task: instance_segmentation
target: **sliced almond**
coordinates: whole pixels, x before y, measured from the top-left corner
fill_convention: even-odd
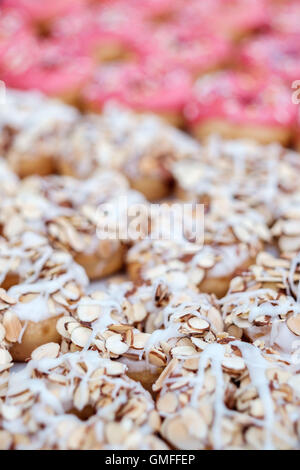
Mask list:
[[[222,362],[222,366],[225,371],[233,374],[238,373],[238,374],[242,372],[246,369],[246,365],[243,359],[237,356],[231,356],[229,357],[225,357]]]
[[[129,347],[126,343],[122,341],[122,336],[119,334],[114,334],[107,338],[106,343],[106,347],[109,352],[119,355],[124,354],[129,348]]]
[[[89,300],[88,296],[87,298],[82,298],[82,303],[79,304],[77,311],[78,318],[82,321],[87,322],[92,322],[99,318],[101,314],[101,309],[99,305],[88,305]],[[87,304],[83,304],[86,300]]]
[[[287,325],[290,331],[295,334],[295,335],[300,336],[300,314],[298,314],[298,315],[290,317],[287,321]]]
[[[143,350],[147,342],[151,335],[146,333],[135,333],[133,336],[133,344],[132,346],[134,349]]]
[[[187,323],[190,328],[198,332],[199,332],[203,333],[204,331],[209,330],[210,325],[209,324],[206,320],[196,317],[193,317],[189,319]]]
[[[76,345],[82,348],[86,346],[90,338],[92,331],[91,329],[84,327],[79,327],[75,328],[72,332],[71,337],[72,342]]]
[[[34,360],[40,360],[44,358],[55,358],[58,356],[60,349],[59,344],[52,342],[51,343],[47,343],[38,347],[32,352],[31,357]]]
[[[3,321],[3,325],[6,331],[6,335],[5,336],[7,340],[13,342],[17,342],[20,336],[22,329],[22,325],[19,319],[13,312],[9,311],[8,311],[4,313]]]

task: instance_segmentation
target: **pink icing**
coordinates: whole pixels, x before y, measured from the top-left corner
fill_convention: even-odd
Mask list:
[[[93,62],[87,57],[74,56],[67,53],[65,49],[54,41],[45,41],[41,43],[29,34],[23,34],[21,38],[10,45],[2,56],[0,62],[1,77],[8,86],[23,89],[36,89],[51,95],[58,95],[66,92],[71,91],[75,88],[83,86],[91,76],[93,69]]]
[[[200,30],[191,30],[185,26],[172,24],[156,28],[152,37],[156,50],[159,50],[159,53],[166,56],[170,66],[185,68],[193,73],[202,73],[218,66],[226,62],[229,58],[232,51],[232,47],[228,41],[211,33]]]
[[[273,30],[281,33],[290,34],[300,34],[300,20],[299,22],[300,14],[300,4],[299,0],[291,0],[283,2],[273,2],[272,8],[271,21],[271,26]]]
[[[55,18],[57,16],[65,14],[73,9],[77,5],[84,2],[81,0],[19,0],[4,0],[4,5],[19,10],[20,12],[29,16],[31,20],[36,21],[42,21]]]
[[[297,108],[292,102],[290,89],[281,81],[275,77],[266,75],[255,78],[254,76],[230,71],[224,71],[203,77],[197,81],[194,89],[193,96],[185,108],[185,116],[192,125],[204,121],[216,119],[225,119],[227,122],[257,125],[276,126],[283,128],[295,125]]]
[[[242,47],[241,54],[241,63],[248,67],[253,67],[259,69],[263,72],[271,73],[275,73],[283,79],[286,80],[289,86],[295,80],[300,79],[300,50],[299,46],[300,42],[300,33],[297,35],[280,35],[276,34],[264,35],[249,41]]]
[[[195,0],[191,0],[187,8],[183,9],[180,18],[183,24],[194,25],[194,28],[209,28],[227,37],[246,33],[266,27],[269,21],[269,14],[268,3],[264,0],[251,0],[251,3],[247,0],[206,0],[202,2]]]
[[[6,50],[10,43],[18,40],[17,38],[23,33],[27,32],[29,33],[26,16],[22,15],[18,11],[12,10],[6,8],[2,8],[0,16],[0,54]]]
[[[146,64],[142,65],[134,64],[127,64],[114,67],[112,66],[104,66],[99,69],[95,75],[93,83],[86,88],[84,95],[87,100],[100,107],[108,98],[113,98],[125,105],[139,111],[144,110],[158,112],[181,111],[189,96],[192,82],[189,74],[182,70],[166,68],[162,70]]]
[[[120,44],[131,52],[135,53],[141,60],[145,53],[150,53],[150,48],[148,44],[148,36],[145,35],[144,29],[139,21],[139,15],[130,15],[126,10],[116,11],[105,6],[96,7],[75,11],[71,14],[65,17],[60,18],[53,24],[52,33],[53,37],[62,42],[65,47],[71,48],[81,55],[87,54],[91,55],[99,46],[114,43]]]

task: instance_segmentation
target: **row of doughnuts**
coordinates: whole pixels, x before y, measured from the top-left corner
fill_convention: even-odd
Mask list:
[[[291,99],[293,82],[299,79],[299,27],[296,20],[299,15],[300,5],[298,0],[287,2],[270,0],[252,1],[250,12],[246,0],[215,0],[186,2],[182,0],[127,2],[121,0],[92,2],[82,0],[55,2],[48,7],[41,7],[39,0],[22,1],[5,0],[0,10],[0,78],[10,87],[25,89],[38,89],[47,94],[57,96],[82,108],[99,112],[108,100],[113,99],[137,111],[152,111],[178,126],[184,125],[197,137],[201,139],[216,130],[226,138],[253,137],[265,144],[276,140],[286,145],[299,136],[299,113]]]
[[[69,106],[34,93],[7,90],[6,101],[1,109],[0,222],[0,449],[292,449],[299,448],[300,428],[299,338],[300,334],[299,273],[299,154],[275,143],[267,145],[241,140],[226,141],[217,136],[202,145],[152,115],[142,115],[110,105],[102,115],[82,115]],[[130,208],[136,204],[147,208],[150,203],[130,184],[155,200],[172,193],[177,198],[167,200],[163,218],[145,216],[145,231],[140,238],[130,237],[101,238],[102,222],[106,227],[107,216],[126,222],[127,212],[108,212],[109,205],[122,210],[119,200],[125,196]],[[162,235],[168,232],[168,212],[185,201],[205,204],[204,241],[195,238],[192,221],[174,239],[150,237],[158,228]],[[110,277],[96,285],[92,281],[119,272],[122,265],[127,272],[118,278]],[[28,365],[16,372],[12,364],[25,359]],[[47,168],[46,175],[33,175],[35,169]],[[149,180],[152,191],[148,192],[144,182]],[[195,205],[187,215],[192,218]]]

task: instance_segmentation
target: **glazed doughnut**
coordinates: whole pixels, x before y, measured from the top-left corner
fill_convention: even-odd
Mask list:
[[[87,180],[79,180],[69,177],[51,175],[45,178],[31,177],[24,179],[15,197],[3,201],[0,219],[3,235],[8,239],[19,236],[28,228],[46,236],[53,246],[67,251],[72,254],[74,260],[84,267],[90,279],[95,279],[109,275],[118,270],[122,267],[126,248],[130,242],[131,234],[126,232],[126,222],[129,217],[128,208],[132,206],[145,205],[145,200],[138,192],[130,190],[125,178],[117,172],[100,170]],[[147,231],[147,220],[141,229]],[[142,213],[140,219],[142,224]]]
[[[208,450],[217,449],[243,450],[274,449],[289,449],[296,448],[299,441],[299,375],[293,374],[293,367],[271,355],[266,355],[254,346],[228,337],[219,343],[208,344],[202,353],[184,361],[172,360],[154,386],[154,390],[160,392],[155,404],[162,420],[160,435],[175,449]]]
[[[168,168],[169,162],[181,159],[198,151],[199,147],[195,141],[183,133],[172,128],[156,117],[151,115],[137,115],[133,112],[115,105],[105,106],[102,116],[92,115],[83,118],[78,125],[67,134],[59,149],[58,167],[61,173],[81,178],[90,176],[98,167],[109,167],[120,171],[126,175],[134,189],[142,192],[148,200],[158,200],[170,193],[172,181],[172,177]]]
[[[112,69],[104,70],[103,74],[101,69],[96,72],[94,79],[87,87],[83,94],[83,98],[87,103],[90,110],[97,111],[101,110],[105,99],[113,98],[122,104],[131,108],[137,112],[152,112],[163,118],[168,122],[178,127],[182,126],[183,122],[182,112],[184,106],[190,95],[190,91],[192,86],[192,80],[190,75],[186,70],[169,66],[169,64],[164,62],[164,56],[162,60],[145,62],[144,64],[126,64],[113,70],[113,84],[109,80]]]
[[[275,34],[263,35],[248,41],[242,46],[240,56],[240,64],[247,69],[259,70],[263,73],[269,74],[273,74],[282,78],[290,88],[293,81],[298,80],[300,75],[300,52],[298,46],[300,36],[300,32],[299,35],[283,35]]]
[[[134,245],[127,254],[127,267],[130,278],[134,280],[149,280],[153,282],[155,279],[166,278],[174,287],[183,289],[190,286],[197,286],[201,292],[215,293],[220,298],[227,292],[231,278],[235,276],[236,272],[246,269],[253,261],[266,242],[270,241],[270,233],[262,215],[257,211],[248,207],[241,201],[231,201],[222,195],[209,202],[204,217],[203,244],[201,238],[195,241],[196,234],[190,231],[193,225],[193,218],[198,217],[197,213],[191,215],[186,213],[183,221],[185,232],[181,227],[175,237],[168,237],[170,216],[166,220],[161,216],[151,221],[151,231],[148,237]],[[158,237],[155,226],[157,221],[159,230]]]
[[[83,289],[87,284],[87,277],[83,269],[73,261],[72,257],[66,252],[55,250],[50,246],[46,238],[32,232],[26,232],[10,242],[0,238],[0,282],[2,290],[1,327],[3,334],[2,340],[15,361],[23,361],[29,358],[32,350],[41,345],[50,341],[59,342],[59,336],[56,330],[56,324],[58,317],[67,313],[70,309],[73,303],[79,300]]]
[[[281,357],[289,359],[300,335],[300,312],[298,286],[300,277],[299,270],[299,257],[282,256],[278,258],[262,251],[257,257],[256,264],[250,267],[248,271],[231,281],[230,288],[226,296],[221,301],[226,331],[239,339],[243,338],[263,348],[270,348],[281,355]]]
[[[60,136],[68,126],[73,125],[78,117],[76,110],[57,101],[46,98],[37,92],[26,92],[11,90],[6,90],[5,102],[1,105],[0,112],[0,149],[2,154],[5,155],[10,165],[15,172],[22,177],[32,174],[39,174],[43,175],[48,174],[54,171],[54,158]]]
[[[298,184],[300,173],[300,162],[298,153],[285,149],[274,143],[264,146],[250,140],[224,140],[217,136],[210,136],[197,154],[174,163],[170,168],[175,180],[177,195],[184,200],[193,200],[202,203],[214,198],[217,193],[226,197],[244,201],[249,206],[261,212],[268,223],[272,223],[276,217],[280,216],[280,208],[285,200],[289,201],[298,190]]]
[[[265,144],[273,142],[279,142],[285,145],[289,143],[296,121],[297,107],[292,103],[290,89],[276,77],[264,75],[260,78],[245,74],[232,71],[224,71],[208,75],[197,80],[192,98],[185,108],[185,115],[190,125],[191,130],[198,139],[202,139],[213,133],[218,134],[226,138],[249,138]]]
[[[49,343],[35,350],[26,368],[8,377],[6,385],[6,393],[1,396],[0,416],[1,424],[0,444],[2,449],[42,449],[69,450],[84,449],[88,450],[131,449],[141,449],[155,450],[168,448],[156,434],[160,421],[150,394],[143,389],[141,385],[129,379],[125,374],[126,366],[101,358],[96,352],[90,351],[61,355],[57,344]]]
[[[162,282],[151,285],[134,286],[128,283],[112,284],[107,288],[101,291],[96,291],[87,296],[81,298],[71,316],[63,317],[57,321],[57,329],[63,339],[61,347],[63,351],[74,351],[87,348],[97,350],[101,356],[118,360],[128,367],[128,376],[142,383],[144,387],[151,390],[152,385],[164,368],[173,357],[191,355],[219,336],[223,331],[223,322],[214,298],[204,294],[198,294],[190,290],[180,291],[172,290],[168,285]]]

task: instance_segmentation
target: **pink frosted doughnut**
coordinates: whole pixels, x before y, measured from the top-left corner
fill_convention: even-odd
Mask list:
[[[113,98],[125,105],[137,111],[150,111],[161,115],[177,125],[180,121],[180,117],[184,106],[189,97],[191,86],[191,78],[189,74],[183,70],[175,69],[164,70],[146,65],[128,64],[121,67],[109,68],[102,68],[98,70],[94,81],[85,91],[85,99],[96,109],[100,109],[107,99]]]
[[[157,23],[161,23],[168,22],[175,18],[180,14],[181,10],[186,7],[185,2],[181,0],[133,0],[132,4],[141,11],[143,17],[146,21],[149,20]]]
[[[219,133],[225,137],[232,138],[251,137],[264,143],[275,141],[288,142],[295,124],[297,108],[292,102],[289,88],[281,81],[273,76],[256,76],[230,71],[225,71],[207,75],[197,81],[192,98],[185,108],[185,115],[190,124],[193,131],[198,137],[202,138],[211,133]]]
[[[79,53],[91,55],[102,62],[115,59],[125,58],[129,56],[141,59],[146,52],[151,52],[148,44],[149,40],[145,35],[143,26],[139,14],[133,10],[124,8],[121,4],[119,12],[114,4],[110,5],[104,4],[88,9],[76,10],[71,14],[59,19],[54,23],[52,33],[54,37],[67,43]]]
[[[168,62],[171,66],[185,68],[194,74],[201,74],[215,69],[227,62],[232,52],[232,47],[226,39],[206,31],[194,29],[191,30],[186,26],[171,24],[173,25],[166,25],[157,28],[152,36],[157,49],[162,54],[166,55]]]
[[[273,30],[281,33],[292,34],[290,33],[300,34],[300,23],[299,19],[300,15],[300,4],[298,0],[290,0],[286,2],[280,2],[274,3],[272,10],[271,21],[271,26]]]
[[[289,86],[292,82],[300,78],[300,51],[299,47],[300,35],[300,28],[299,30],[299,35],[275,35],[277,34],[266,35],[256,38],[244,44],[241,51],[241,63],[247,67],[259,69],[264,72],[276,74],[286,81]]]
[[[52,96],[58,96],[72,102],[78,91],[86,82],[90,78],[93,68],[93,64],[91,59],[86,57],[75,56],[64,49],[63,45],[53,41],[47,41],[39,42],[33,37],[27,34],[23,34],[20,40],[10,44],[1,58],[0,63],[1,77],[8,86],[23,89],[36,89]]]
[[[81,0],[61,0],[42,1],[40,0],[4,0],[4,4],[9,7],[13,9],[17,10],[24,14],[28,15],[31,20],[35,22],[44,21],[50,20],[56,17],[67,13],[74,8],[76,4],[78,4],[83,1]]]
[[[196,29],[210,27],[212,31],[234,40],[238,40],[248,34],[261,29],[268,25],[269,17],[266,0],[252,0],[250,8],[248,0],[207,0],[203,3],[196,0],[192,0],[186,7],[182,9],[180,17],[181,21],[185,24],[194,25]]]
[[[28,32],[27,20],[26,16],[21,14],[17,11],[5,8],[1,8],[0,23],[0,53],[4,52],[11,42],[16,42],[22,33]]]

